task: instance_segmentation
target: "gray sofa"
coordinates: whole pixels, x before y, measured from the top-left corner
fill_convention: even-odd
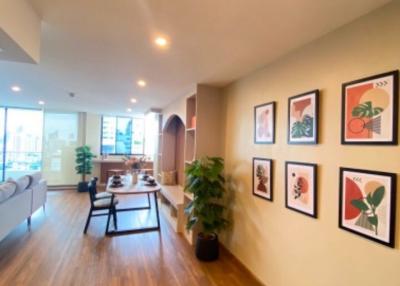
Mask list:
[[[42,179],[42,175],[39,171],[30,175],[23,176],[16,180],[9,179],[5,182],[0,184],[0,241],[14,228],[26,219],[28,223],[28,228],[30,225],[30,219],[32,214],[41,207],[45,206],[47,194],[47,184],[46,180]]]

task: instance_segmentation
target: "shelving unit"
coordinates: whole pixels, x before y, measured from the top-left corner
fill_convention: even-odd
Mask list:
[[[222,156],[222,115],[223,102],[218,88],[201,85],[197,85],[195,93],[185,99],[185,107],[184,114],[174,114],[169,117],[164,119],[164,127],[160,129],[162,143],[160,143],[159,158],[161,163],[157,169],[159,174],[156,179],[161,182],[161,172],[176,169],[179,176],[177,186],[162,186],[162,190],[160,194],[160,205],[162,205],[162,210],[167,219],[173,227],[175,231],[182,233],[189,243],[193,244],[197,235],[197,230],[190,231],[186,231],[185,227],[187,220],[184,210],[185,206],[193,199],[193,195],[183,191],[184,181],[185,183],[184,169],[195,160],[205,156]],[[175,148],[171,148],[171,133],[168,126],[173,117],[179,115],[185,122],[183,150],[181,144],[175,145]],[[182,152],[183,156],[182,160],[176,157],[177,152]],[[182,139],[175,138],[175,143]]]

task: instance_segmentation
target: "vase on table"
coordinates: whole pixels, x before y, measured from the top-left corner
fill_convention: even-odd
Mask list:
[[[132,171],[131,175],[132,179],[132,183],[133,185],[137,184],[138,180],[138,173],[135,169],[134,171]]]

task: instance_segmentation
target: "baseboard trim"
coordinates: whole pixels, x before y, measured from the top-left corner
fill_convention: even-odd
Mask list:
[[[230,250],[221,243],[220,242],[220,247],[222,248],[224,252],[226,252],[231,259],[235,261],[235,263],[239,264],[251,277],[262,285],[267,286],[267,285],[262,282],[253,272],[248,269],[244,263],[237,258]]]

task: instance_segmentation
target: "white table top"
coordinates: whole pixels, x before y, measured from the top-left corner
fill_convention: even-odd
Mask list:
[[[126,176],[121,176],[122,180],[123,186],[118,188],[111,188],[110,186],[112,182],[112,178],[113,177],[109,178],[106,189],[106,192],[114,194],[122,195],[135,194],[142,194],[158,192],[161,190],[161,186],[158,184],[154,186],[144,186],[147,182],[140,179],[139,177],[138,182],[138,183],[134,185],[131,184],[132,180],[131,175],[124,175]]]

